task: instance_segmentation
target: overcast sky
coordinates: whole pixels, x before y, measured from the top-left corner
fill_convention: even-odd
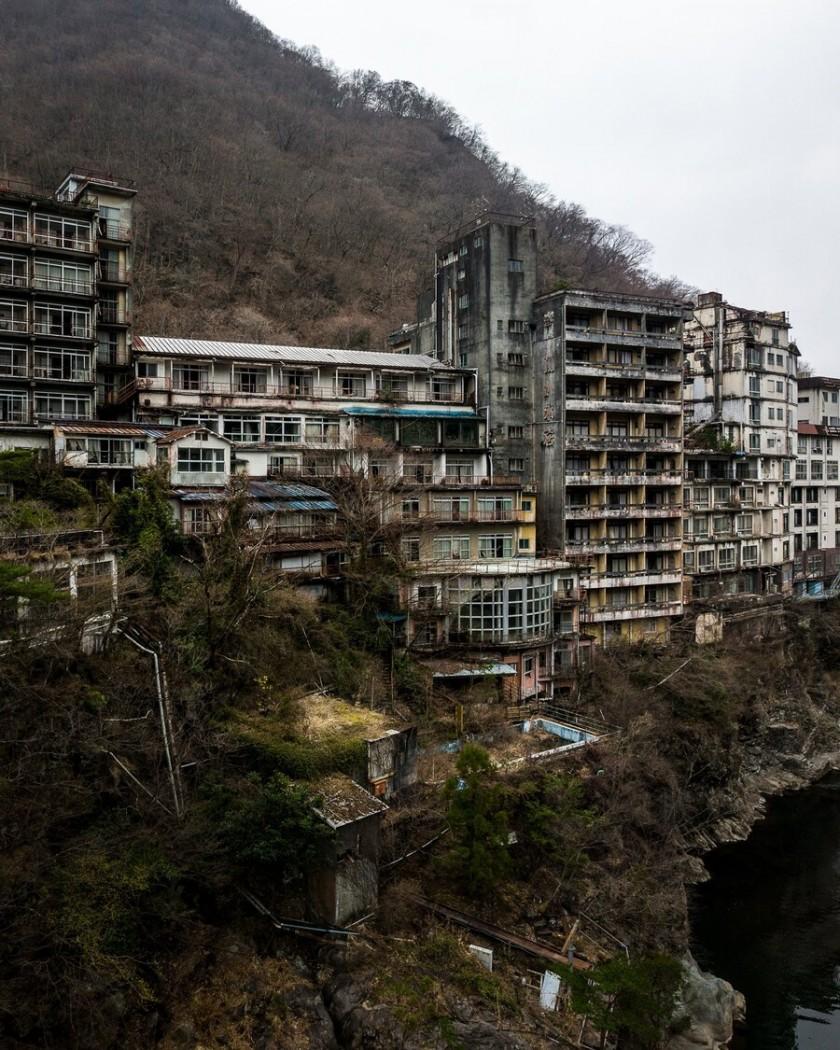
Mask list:
[[[840,376],[840,342],[834,330],[840,300],[837,259],[840,242],[840,4],[835,0],[582,0],[431,0],[411,5],[388,0],[310,0],[290,5],[271,0],[239,0],[277,35],[316,48],[341,69],[374,69],[387,79],[408,79],[445,100],[484,131],[487,141],[506,161],[600,219],[626,225],[655,245],[654,268],[752,309],[788,310],[803,356],[821,372]]]

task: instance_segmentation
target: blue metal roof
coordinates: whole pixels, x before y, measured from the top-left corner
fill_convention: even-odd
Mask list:
[[[361,405],[349,405],[342,409],[344,414],[360,416],[459,419],[477,419],[475,410],[463,407],[451,408],[447,406],[442,406],[430,408],[422,407],[400,406],[389,407]]]
[[[285,512],[303,510],[336,511],[336,506],[331,500],[293,500],[289,501],[273,500],[260,500],[249,505],[253,512]]]

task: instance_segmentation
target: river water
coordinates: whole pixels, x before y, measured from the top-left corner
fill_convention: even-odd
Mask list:
[[[695,890],[692,903],[693,951],[702,968],[727,979],[747,997],[747,1023],[732,1045],[739,1050],[840,1050],[840,778],[833,777],[811,788],[770,800],[766,819],[758,824],[746,842],[722,847],[705,858],[713,879]]]

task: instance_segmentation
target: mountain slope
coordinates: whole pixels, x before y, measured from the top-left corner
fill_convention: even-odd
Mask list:
[[[350,346],[380,345],[385,332],[413,316],[415,295],[429,279],[434,242],[483,207],[538,215],[544,286],[587,283],[629,290],[656,284],[643,269],[649,246],[621,228],[607,228],[575,205],[557,204],[498,159],[449,107],[405,82],[384,83],[372,72],[342,77],[315,57],[273,37],[265,28],[228,0],[77,0],[69,7],[50,0],[4,0],[0,64],[0,89],[7,102],[0,111],[0,171],[50,186],[73,164],[107,170],[135,180],[141,193],[137,264],[137,327],[175,335],[301,341]]]

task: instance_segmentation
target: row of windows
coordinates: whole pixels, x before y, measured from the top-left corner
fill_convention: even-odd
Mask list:
[[[34,413],[43,418],[72,419],[92,419],[91,397],[68,394],[45,392],[36,394],[34,398]],[[0,422],[11,423],[30,423],[29,415],[28,394],[24,391],[0,391]]]
[[[811,480],[838,480],[838,461],[830,460],[824,462],[823,460],[810,460],[810,472],[809,470],[809,461],[797,460],[796,465],[795,474],[796,480],[806,480],[810,477]]]
[[[709,516],[697,516],[685,519],[685,532],[687,537],[700,538],[712,534],[731,534],[735,532],[746,535],[752,535],[754,528],[754,517],[752,513],[734,516],[724,515],[713,516],[710,524]]]
[[[731,570],[737,568],[737,552],[735,547],[722,546],[718,548],[710,548],[694,551],[689,549],[684,552],[684,567],[687,572],[700,571],[712,571],[716,568],[722,570]],[[742,545],[741,550],[741,567],[757,566],[759,562],[759,545]]]
[[[821,435],[799,435],[798,440],[798,455],[814,454],[821,454],[826,453],[829,455],[833,454],[833,439],[829,437],[825,437]]]
[[[34,332],[40,334],[89,339],[91,335],[91,318],[92,314],[90,309],[56,304],[41,304],[35,303],[33,309]],[[14,332],[25,333],[29,331],[29,304],[10,301],[0,301],[0,332]]]

